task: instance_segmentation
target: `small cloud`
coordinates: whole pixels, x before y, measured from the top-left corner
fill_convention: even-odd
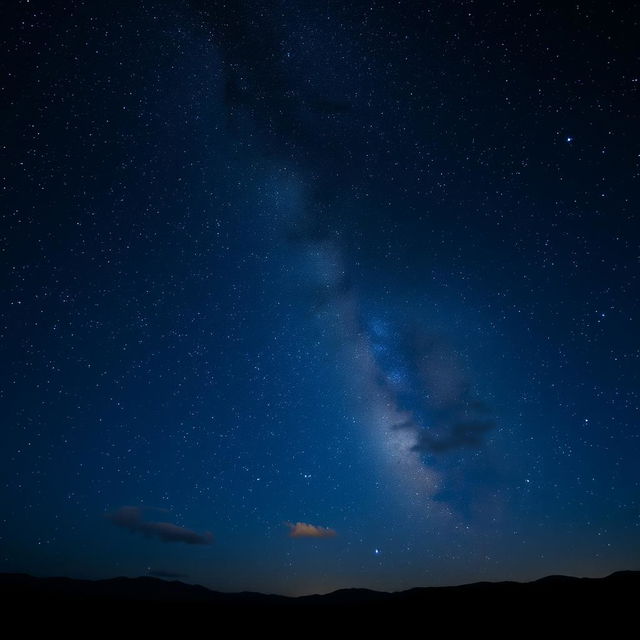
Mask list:
[[[465,447],[476,448],[482,446],[485,434],[495,427],[495,422],[491,420],[467,420],[467,421],[456,423],[450,426],[447,434],[439,438],[431,437],[425,433],[421,433],[418,443],[412,448],[417,451],[427,451],[433,453],[445,453]]]
[[[293,538],[302,538],[306,537],[313,538],[329,538],[334,537],[338,534],[335,530],[306,523],[300,522],[294,523],[285,523],[290,529],[289,536]]]
[[[139,533],[150,538],[157,538],[164,542],[182,542],[195,545],[207,545],[213,543],[213,535],[209,532],[201,534],[181,526],[166,522],[144,521],[141,507],[125,506],[106,516],[115,525],[135,533]]]
[[[160,578],[173,579],[181,579],[188,578],[188,574],[174,572],[157,569],[149,569],[147,575]]]

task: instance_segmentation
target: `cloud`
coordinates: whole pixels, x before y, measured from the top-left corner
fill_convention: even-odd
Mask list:
[[[167,522],[144,521],[141,507],[123,506],[115,512],[106,516],[112,523],[133,533],[139,533],[149,538],[157,538],[164,542],[181,542],[194,545],[207,545],[213,543],[213,535],[209,532],[201,534],[186,528]]]
[[[300,522],[294,523],[285,523],[290,529],[289,536],[293,538],[329,538],[334,537],[338,534],[335,530],[306,523]]]
[[[445,453],[454,450],[467,447],[472,448],[477,448],[482,446],[485,434],[495,427],[495,421],[491,420],[469,420],[448,425],[448,429],[446,433],[439,437],[431,437],[425,431],[421,432],[418,442],[413,449],[417,451],[427,451],[433,453]]]
[[[155,577],[171,579],[187,578],[188,574],[173,572],[170,571],[149,569],[148,573],[147,575]]]
[[[422,399],[419,405],[419,413],[428,426],[417,431],[418,440],[414,447],[415,451],[437,454],[447,453],[464,448],[479,448],[483,446],[488,433],[496,427],[496,421],[493,416],[491,407],[473,392],[471,382],[465,372],[458,354],[448,345],[446,340],[435,335],[430,335],[415,329],[409,337],[405,349],[410,355],[411,365],[416,374],[416,395]],[[397,429],[406,425],[397,425]]]

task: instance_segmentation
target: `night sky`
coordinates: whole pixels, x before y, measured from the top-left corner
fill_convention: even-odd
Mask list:
[[[296,595],[352,587],[391,589],[502,579],[528,580],[555,572],[589,577],[640,567],[640,489],[638,248],[640,199],[640,4],[596,1],[574,3],[452,0],[418,2],[255,0],[13,1],[2,9],[2,161],[0,346],[0,571],[91,578],[156,575],[228,591],[255,590]]]

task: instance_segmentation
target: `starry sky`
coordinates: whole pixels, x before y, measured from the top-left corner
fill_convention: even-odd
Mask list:
[[[640,157],[639,4],[592,1],[575,3],[453,0],[424,2],[256,0],[12,1],[2,10],[2,159],[0,353],[0,570],[89,578],[156,575],[228,591],[251,590],[297,595],[351,587],[391,589],[502,579],[529,580],[551,573],[596,576],[640,566],[638,268]]]

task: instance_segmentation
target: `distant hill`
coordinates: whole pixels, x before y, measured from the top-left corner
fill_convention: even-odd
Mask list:
[[[357,623],[361,629],[375,629],[377,624],[410,621],[438,627],[449,624],[452,629],[486,628],[506,620],[519,619],[524,627],[560,620],[575,627],[605,622],[610,625],[623,620],[635,620],[640,589],[640,571],[623,571],[601,578],[579,578],[563,576],[549,576],[529,583],[507,582],[483,582],[451,587],[427,587],[392,593],[360,589],[343,589],[324,595],[289,597],[248,592],[236,593],[216,592],[201,586],[151,577],[119,578],[91,581],[59,577],[39,578],[23,574],[0,574],[0,600],[6,611],[37,611],[48,610],[109,614],[125,611],[161,613],[167,621],[173,614],[189,612],[189,620],[200,619],[258,625],[268,620],[328,624],[349,619],[351,625]],[[148,618],[158,624],[158,617]]]

